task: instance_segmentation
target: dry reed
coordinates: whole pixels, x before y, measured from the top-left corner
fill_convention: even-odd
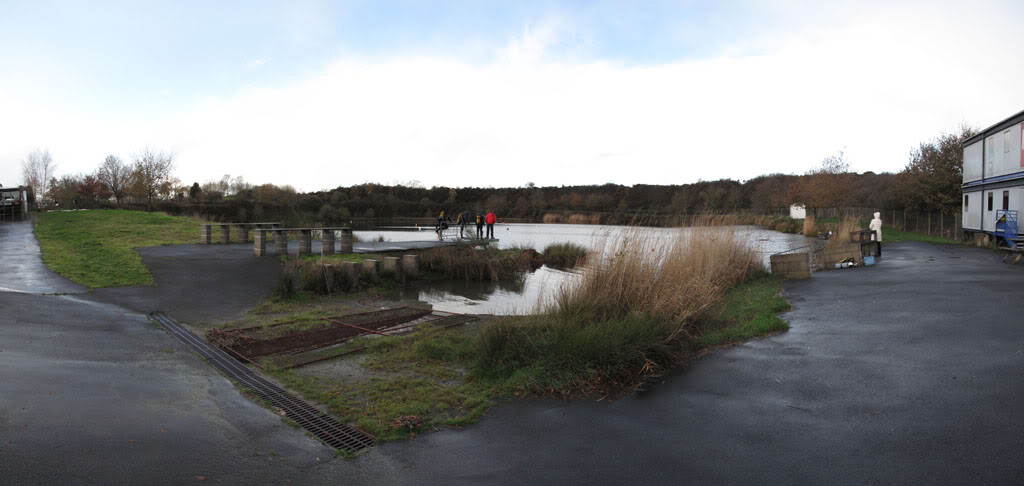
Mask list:
[[[686,325],[721,299],[728,290],[764,267],[760,257],[732,229],[704,227],[678,231],[668,237],[637,228],[614,240],[607,241],[593,252],[580,278],[571,280],[556,293],[548,312],[555,315],[574,316],[587,320],[605,320],[636,316],[642,316],[669,323],[665,341],[675,339]]]
[[[817,234],[817,230],[815,221],[815,217],[811,214],[807,214],[803,222],[803,235],[809,237],[815,237]]]
[[[851,242],[850,235],[851,232],[859,231],[862,228],[859,220],[852,218],[845,218],[840,221],[837,229],[828,242],[828,247],[832,247],[846,244]]]

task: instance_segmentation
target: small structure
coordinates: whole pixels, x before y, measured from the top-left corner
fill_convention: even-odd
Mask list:
[[[9,188],[0,188],[0,221],[19,221],[27,218],[28,208],[27,190],[23,187],[13,187]]]
[[[806,219],[806,207],[803,205],[792,204],[789,209],[790,213],[790,218],[795,219]]]
[[[1024,135],[1024,110],[983,130],[963,143],[963,177],[962,190],[963,194],[962,219],[965,238],[973,238],[979,241],[994,239],[999,243],[1011,247],[1023,246],[1017,219],[1020,211],[1024,211],[1024,148],[1022,142]]]

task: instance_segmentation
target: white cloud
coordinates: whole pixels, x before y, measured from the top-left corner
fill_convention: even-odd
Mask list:
[[[33,146],[49,146],[65,172],[92,170],[109,151],[127,154],[147,144],[177,152],[179,176],[187,182],[218,178],[224,173],[241,174],[249,181],[287,183],[308,191],[368,181],[421,180],[425,185],[494,186],[523,184],[676,183],[723,178],[744,179],[770,172],[800,173],[844,146],[855,170],[899,171],[913,145],[964,122],[985,126],[1024,108],[1024,91],[1017,86],[1024,69],[1014,55],[1021,39],[1009,18],[977,17],[959,11],[891,10],[803,35],[796,31],[773,39],[777,46],[758,55],[726,54],[713,59],[650,65],[552,60],[545,52],[571,24],[554,22],[527,29],[487,63],[477,64],[439,57],[346,58],[328,65],[317,76],[285,86],[248,88],[231,97],[206,99],[172,117],[113,119],[94,113],[70,113],[0,95],[0,109],[18,116],[0,119],[0,130],[16,142],[0,145],[0,162],[16,161]],[[11,177],[5,168],[0,181]]]

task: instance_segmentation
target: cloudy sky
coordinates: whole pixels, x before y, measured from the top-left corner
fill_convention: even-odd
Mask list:
[[[128,160],[146,146],[176,153],[176,175],[186,183],[218,179],[224,174],[315,190],[359,183],[420,181],[423,185],[498,186],[621,183],[683,183],[724,178],[745,179],[769,172],[802,173],[829,154],[844,149],[855,171],[899,171],[913,145],[965,123],[983,128],[1024,108],[1024,5],[1019,2],[714,2],[258,1],[1,1],[0,6],[0,183],[20,182],[20,162],[33,147],[49,148],[61,173],[89,173],[111,152]]]

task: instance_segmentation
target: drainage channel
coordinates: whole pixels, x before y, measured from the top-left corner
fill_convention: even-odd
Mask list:
[[[362,431],[341,423],[332,417],[323,413],[303,400],[294,396],[276,384],[257,374],[223,351],[210,345],[164,313],[151,313],[150,317],[168,332],[195,351],[202,357],[225,374],[245,386],[255,391],[258,396],[282,410],[286,417],[294,421],[330,447],[348,452],[357,452],[374,445],[374,439]]]

